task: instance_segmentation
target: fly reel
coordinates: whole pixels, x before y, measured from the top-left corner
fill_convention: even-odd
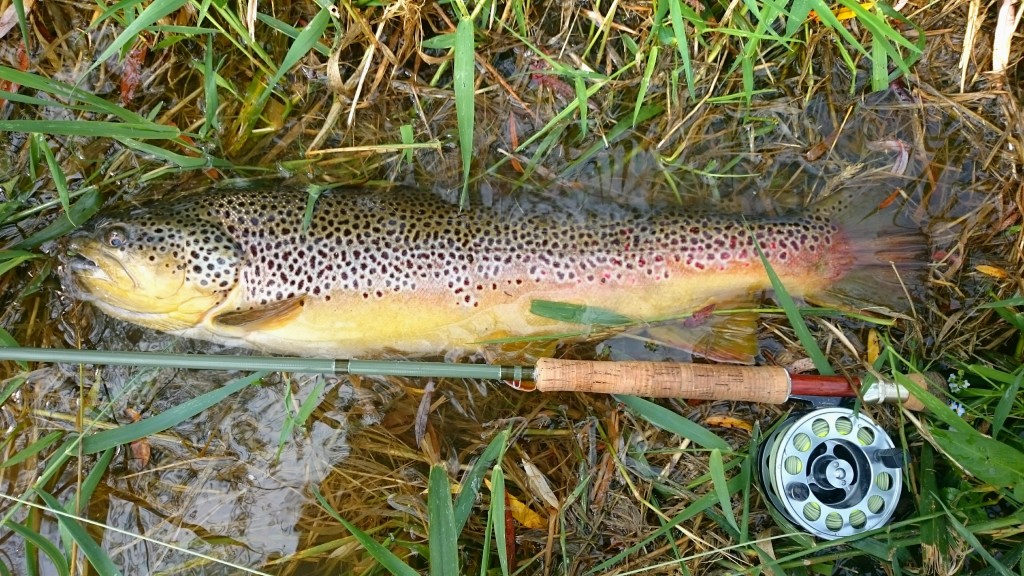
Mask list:
[[[826,408],[789,417],[761,444],[759,454],[761,484],[771,504],[791,522],[821,539],[835,539],[874,529],[886,524],[893,515],[901,493],[904,453],[896,447],[882,428],[866,416],[844,408]]]

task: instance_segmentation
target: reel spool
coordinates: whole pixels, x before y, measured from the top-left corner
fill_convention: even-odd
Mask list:
[[[821,539],[835,539],[874,529],[886,524],[893,515],[901,493],[904,455],[880,426],[863,414],[855,414],[846,408],[824,408],[786,419],[762,444],[759,452],[761,484],[771,504],[791,522]]]

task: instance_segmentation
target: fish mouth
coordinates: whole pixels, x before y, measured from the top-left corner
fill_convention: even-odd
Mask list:
[[[112,279],[109,275],[94,257],[87,256],[83,247],[79,242],[72,240],[66,246],[63,261],[63,266],[67,273],[78,277],[112,281]]]
[[[93,260],[79,253],[68,253],[64,260],[65,265],[69,271],[77,273],[86,273],[98,271],[101,268]]]

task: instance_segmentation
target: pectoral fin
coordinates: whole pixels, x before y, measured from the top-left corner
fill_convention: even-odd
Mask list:
[[[271,303],[263,306],[234,311],[229,311],[218,314],[212,318],[213,324],[230,329],[240,329],[248,331],[264,331],[282,327],[293,321],[302,312],[303,298],[300,296]]]

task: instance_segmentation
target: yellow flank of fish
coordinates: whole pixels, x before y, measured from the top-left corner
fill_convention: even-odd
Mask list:
[[[175,334],[280,353],[328,357],[365,357],[385,354],[428,355],[473,348],[492,336],[528,336],[566,332],[579,328],[530,314],[532,300],[568,302],[605,309],[642,321],[682,314],[719,302],[749,301],[771,286],[754,244],[759,246],[792,295],[818,301],[872,303],[898,309],[905,306],[902,287],[919,285],[923,239],[918,232],[898,229],[884,216],[863,217],[867,210],[855,198],[841,196],[806,214],[765,220],[664,210],[644,211],[591,201],[516,198],[465,211],[434,196],[403,189],[390,191],[334,190],[317,198],[308,228],[302,223],[309,195],[296,189],[210,190],[103,215],[69,238],[65,276],[78,294],[112,316]]]

